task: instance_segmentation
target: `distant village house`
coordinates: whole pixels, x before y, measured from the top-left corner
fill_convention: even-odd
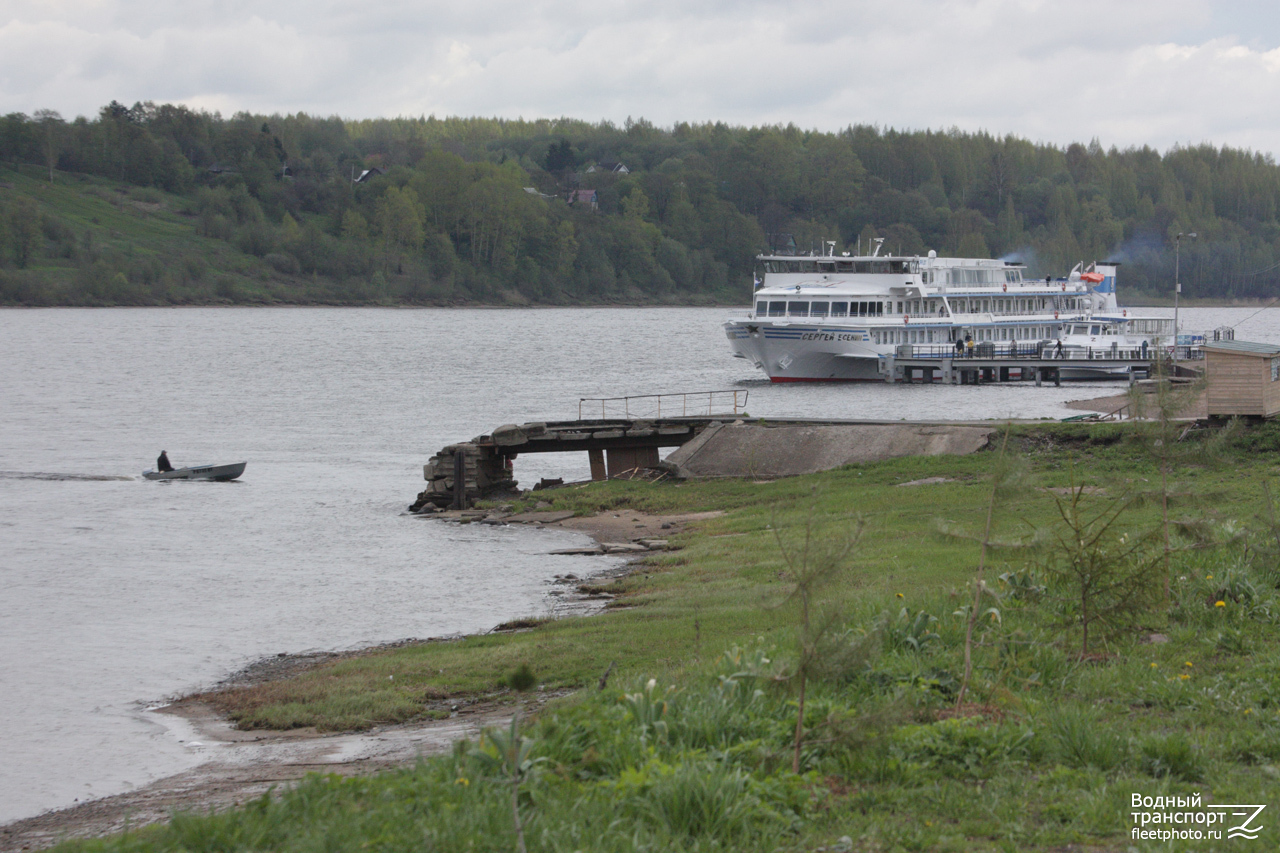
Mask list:
[[[570,206],[574,206],[581,205],[588,206],[590,210],[595,211],[599,210],[598,197],[598,191],[591,189],[585,190],[576,190],[570,191],[567,201]]]

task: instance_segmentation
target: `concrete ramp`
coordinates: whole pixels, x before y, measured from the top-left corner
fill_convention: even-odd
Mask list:
[[[851,464],[912,455],[968,454],[986,447],[998,430],[981,426],[902,424],[791,424],[767,425],[742,422],[711,425],[695,438],[672,452],[661,464],[680,478],[748,477],[767,479],[812,473]]]

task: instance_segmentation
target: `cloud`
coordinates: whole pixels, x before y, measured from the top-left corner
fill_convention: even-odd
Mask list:
[[[787,123],[830,130],[861,122],[906,128],[950,128],[1008,133],[1061,144],[1097,138],[1106,146],[1211,142],[1280,150],[1280,114],[1259,107],[1280,97],[1280,20],[1268,5],[1246,0],[1257,14],[1225,14],[1209,0],[1077,0],[901,0],[891,3],[814,0],[792,3],[654,0],[445,3],[390,0],[365,4],[200,0],[180,5],[147,0],[11,0],[9,20],[0,27],[0,111],[53,109],[90,115],[110,99],[172,101],[226,111],[305,112],[354,118],[406,114],[580,117],[589,120],[643,116],[656,123],[719,120],[740,124]]]

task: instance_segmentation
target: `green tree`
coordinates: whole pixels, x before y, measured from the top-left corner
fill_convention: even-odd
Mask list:
[[[370,234],[367,220],[355,208],[344,211],[341,223],[341,235],[344,240],[349,240],[364,245],[368,244],[370,240]]]
[[[389,262],[394,259],[397,270],[401,272],[404,253],[415,253],[421,248],[424,237],[421,208],[414,190],[389,187],[377,204],[377,221],[379,232]]]
[[[61,116],[56,110],[41,109],[34,114],[33,118],[40,126],[40,147],[48,168],[50,184],[54,182],[54,172],[61,148],[63,127],[65,123]]]
[[[11,250],[15,264],[20,268],[26,268],[33,263],[40,253],[43,241],[42,234],[42,217],[36,202],[28,196],[19,196],[15,204],[9,208],[9,238]]]

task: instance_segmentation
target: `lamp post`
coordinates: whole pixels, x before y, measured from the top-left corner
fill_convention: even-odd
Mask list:
[[[1174,374],[1178,373],[1176,367],[1178,359],[1178,352],[1179,316],[1178,312],[1179,304],[1179,295],[1181,290],[1180,277],[1180,241],[1184,236],[1193,239],[1197,237],[1197,232],[1184,233],[1180,231],[1175,238],[1175,319],[1173,354]]]

